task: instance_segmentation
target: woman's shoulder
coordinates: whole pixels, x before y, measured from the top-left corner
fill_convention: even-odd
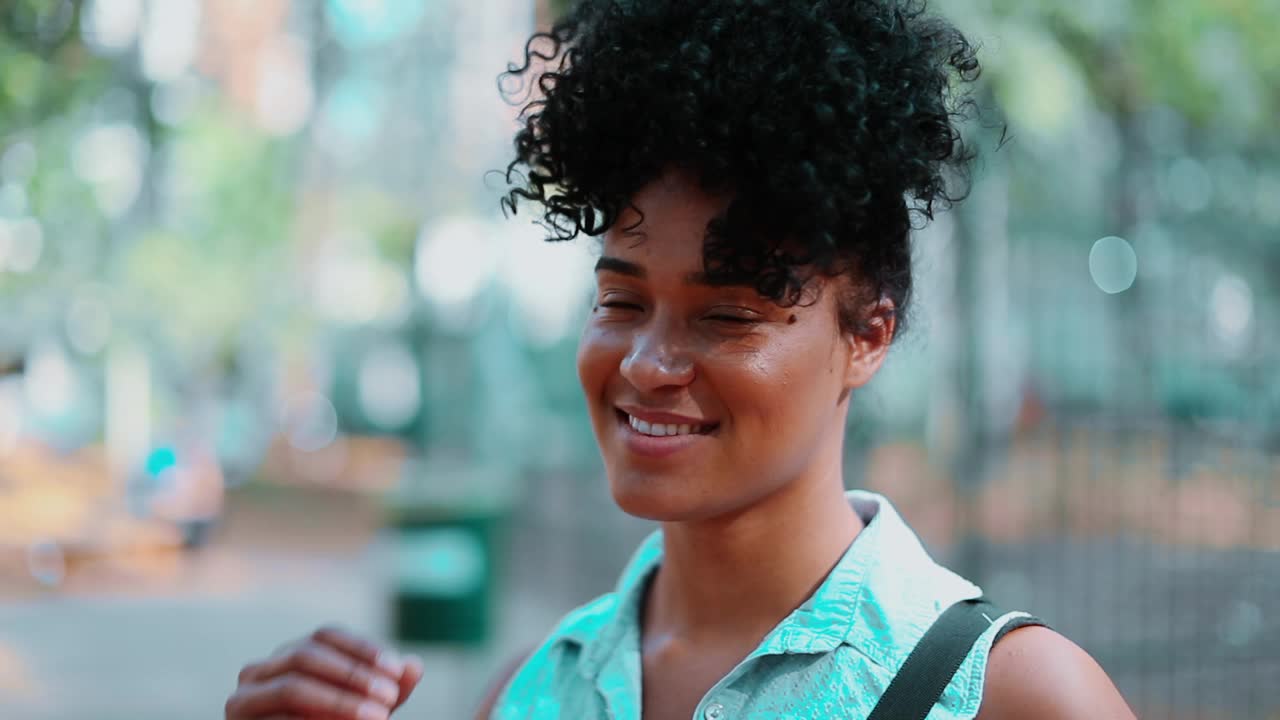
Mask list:
[[[1049,720],[1067,720],[1101,718],[1132,719],[1134,715],[1107,674],[1089,654],[1070,640],[1047,627],[1029,626],[1012,631],[991,650],[985,673],[984,697],[976,720],[1034,717]]]

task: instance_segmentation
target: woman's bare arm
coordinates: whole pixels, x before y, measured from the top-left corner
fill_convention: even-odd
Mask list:
[[[1064,636],[1044,627],[1030,626],[1012,631],[992,648],[985,680],[984,699],[976,720],[1134,720],[1135,716],[1111,680],[1094,659]]]

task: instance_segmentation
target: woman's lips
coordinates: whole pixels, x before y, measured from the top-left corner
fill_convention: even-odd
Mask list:
[[[686,416],[637,410],[633,413],[619,408],[615,408],[623,441],[628,450],[635,454],[654,458],[671,456],[706,440],[718,427],[718,423],[710,423]]]
[[[627,417],[629,424],[643,432],[645,427],[668,426],[709,429],[718,424],[713,420],[700,417],[653,410],[634,405],[620,404],[614,409]]]

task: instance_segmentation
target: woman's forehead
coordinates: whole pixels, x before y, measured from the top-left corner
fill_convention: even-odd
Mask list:
[[[626,273],[642,278],[652,275],[673,272],[688,274],[702,273],[703,267],[703,252],[705,225],[701,228],[679,222],[664,222],[658,221],[628,230],[620,228],[606,233],[603,240],[602,258],[619,260],[634,267],[638,272]],[[603,263],[609,269],[610,263]]]
[[[621,211],[612,226],[604,233],[603,242],[605,254],[641,261],[672,263],[688,266],[690,270],[701,270],[703,249],[710,222],[723,213],[728,203],[726,199],[707,194],[686,176],[677,172],[668,172],[641,188]]]

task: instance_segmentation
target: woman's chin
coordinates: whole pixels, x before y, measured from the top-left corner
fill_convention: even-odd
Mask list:
[[[647,520],[652,520],[663,523],[690,519],[699,514],[697,504],[685,493],[668,487],[662,478],[635,478],[615,479],[611,478],[608,483],[613,495],[613,501],[628,515]]]
[[[624,513],[639,518],[659,522],[675,522],[702,519],[714,515],[715,511],[707,506],[706,498],[690,492],[690,486],[679,479],[647,476],[610,477],[611,493],[615,502]]]

